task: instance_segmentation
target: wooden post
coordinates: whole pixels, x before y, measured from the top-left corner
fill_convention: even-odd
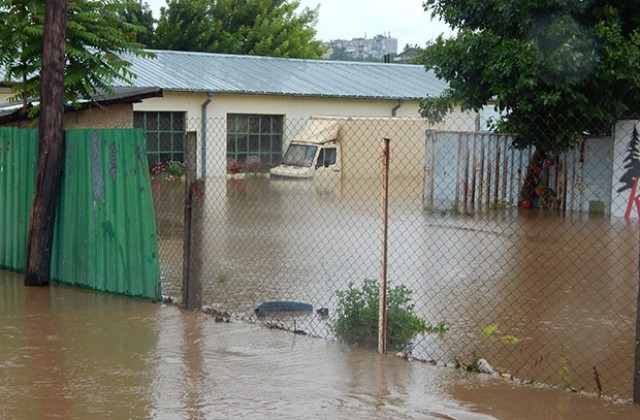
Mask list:
[[[378,352],[382,354],[386,352],[387,324],[387,289],[388,245],[388,198],[389,176],[390,148],[389,146],[390,140],[384,137],[383,164],[382,178],[383,184],[382,213],[383,223],[383,243],[382,249],[383,251],[381,269],[381,277],[380,288],[378,338]]]
[[[42,55],[41,81],[40,88],[39,139],[38,164],[29,225],[25,282],[25,286],[45,286],[49,283],[54,227],[57,205],[61,186],[65,145],[63,121],[64,113],[64,103],[63,98],[64,88],[65,48],[67,9],[67,0],[46,0]]]

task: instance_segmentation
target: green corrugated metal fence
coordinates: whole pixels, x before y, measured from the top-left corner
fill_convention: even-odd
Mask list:
[[[35,179],[38,147],[38,131],[31,129],[20,129],[9,127],[0,127],[0,268],[21,272],[25,270],[29,216]]]
[[[160,298],[159,281],[160,276],[157,235],[143,135],[142,130],[122,129],[97,130],[93,129],[67,130],[66,139],[65,171],[55,229],[51,276],[56,282],[102,291],[152,299]],[[26,238],[37,151],[37,131],[31,130],[36,139],[21,142],[13,139],[13,152],[0,157],[0,168],[5,167],[4,159],[12,169],[10,178],[0,172],[0,240],[0,266],[17,271],[25,271]],[[9,234],[5,234],[18,215],[26,221]],[[22,147],[35,148],[36,152],[31,151],[27,158],[17,159],[28,151],[16,151]],[[19,184],[16,179],[21,176],[27,178]],[[11,192],[18,185],[21,192]],[[19,140],[27,134],[18,134]],[[17,251],[7,251],[13,247]]]

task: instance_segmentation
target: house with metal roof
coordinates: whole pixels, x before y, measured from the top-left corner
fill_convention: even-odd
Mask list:
[[[162,98],[151,98],[135,105],[134,125],[146,130],[150,157],[159,161],[182,160],[183,132],[196,131],[199,144],[199,162],[209,161],[210,171],[219,172],[225,168],[227,158],[237,158],[229,155],[239,150],[260,156],[264,161],[276,163],[292,137],[308,118],[315,115],[349,117],[419,117],[419,101],[426,95],[439,95],[448,85],[419,65],[314,60],[188,52],[152,50],[156,58],[130,56],[131,70],[136,76],[133,87],[160,87],[163,92]],[[472,128],[475,123],[475,116],[464,115],[464,119]]]
[[[133,125],[145,130],[150,161],[184,161],[183,147],[184,133],[191,130],[197,133],[199,155],[198,160],[211,166],[210,170],[217,173],[225,171],[227,159],[239,160],[240,156],[256,155],[266,162],[277,164],[289,141],[311,116],[367,117],[419,117],[419,101],[426,95],[439,95],[448,85],[418,65],[314,60],[188,52],[150,50],[156,57],[125,56],[131,64],[130,70],[136,75],[132,86],[122,85],[113,88],[160,88],[162,96],[148,98],[133,105],[134,114]],[[460,115],[471,129],[475,123],[475,115],[459,114],[448,119],[456,122],[456,129],[465,129],[460,124]],[[207,172],[207,167],[203,164],[200,171]]]

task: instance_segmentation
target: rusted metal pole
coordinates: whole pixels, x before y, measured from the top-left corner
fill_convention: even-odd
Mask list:
[[[57,205],[61,187],[65,144],[63,120],[64,116],[64,101],[65,43],[66,36],[67,4],[66,0],[46,0],[42,54],[40,93],[39,140],[38,163],[29,224],[25,281],[25,286],[45,286],[49,284],[55,218]]]
[[[387,322],[387,279],[388,257],[388,199],[389,177],[390,147],[390,139],[384,137],[384,147],[382,156],[383,160],[382,171],[382,181],[383,185],[382,204],[383,234],[381,274],[380,290],[379,311],[378,340],[378,352],[382,354],[386,352]]]
[[[640,276],[639,278],[639,286],[637,294],[636,315],[635,347],[634,368],[633,398],[634,403],[640,404]],[[640,270],[640,253],[638,256],[638,265]]]

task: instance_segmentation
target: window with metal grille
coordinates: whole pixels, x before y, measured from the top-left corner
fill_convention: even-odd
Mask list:
[[[252,172],[265,171],[279,164],[282,157],[283,115],[227,114],[227,160],[230,167],[236,170],[245,169]]]
[[[134,127],[139,128],[144,130],[146,140],[147,152],[150,164],[154,165],[158,163],[177,162],[184,162],[184,156],[183,141],[185,133],[185,112],[134,112]]]

